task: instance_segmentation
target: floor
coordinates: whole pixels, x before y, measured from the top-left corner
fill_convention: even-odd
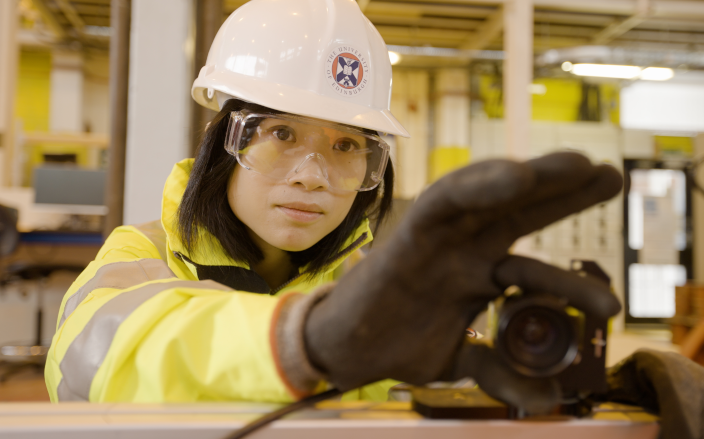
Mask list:
[[[38,402],[49,401],[49,396],[46,387],[43,374],[43,368],[33,367],[25,368],[12,375],[5,381],[0,383],[0,402]],[[5,374],[8,370],[8,364],[0,364],[0,374]]]

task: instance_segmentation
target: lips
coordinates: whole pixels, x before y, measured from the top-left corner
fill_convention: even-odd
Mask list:
[[[298,222],[312,222],[323,216],[323,210],[319,205],[315,204],[300,203],[296,202],[297,203],[288,203],[276,206],[280,210],[290,218]]]

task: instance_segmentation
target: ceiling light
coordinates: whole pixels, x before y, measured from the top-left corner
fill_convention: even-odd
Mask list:
[[[674,71],[669,68],[664,68],[648,67],[641,72],[640,79],[644,80],[663,81],[671,79],[674,75]]]
[[[566,61],[562,63],[561,67],[563,71],[568,72],[572,70],[573,66],[572,62]]]
[[[389,51],[388,54],[389,54],[389,58],[391,65],[395,65],[399,63],[401,60],[401,56],[399,53],[391,51]]]
[[[592,64],[574,64],[571,69],[571,73],[580,76],[586,76],[612,78],[629,79],[635,79],[641,74],[641,68],[637,66],[614,65]]]

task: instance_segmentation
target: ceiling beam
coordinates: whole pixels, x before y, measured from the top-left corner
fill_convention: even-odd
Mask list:
[[[32,3],[39,13],[43,22],[55,37],[60,40],[64,39],[66,36],[66,32],[62,25],[61,25],[51,9],[47,6],[44,0],[32,0]]]
[[[611,24],[595,35],[592,40],[592,44],[600,45],[607,44],[611,41],[617,38],[644,22],[646,18],[638,16],[632,16],[622,20],[618,21]]]
[[[590,12],[598,14],[612,14],[630,16],[638,13],[639,5],[639,0],[533,0],[534,7],[538,9],[578,12]],[[653,16],[662,17],[674,17],[691,19],[704,17],[704,2],[681,0],[651,0],[651,5]],[[504,4],[506,0],[442,0],[447,6],[442,6],[452,8],[451,4],[460,9],[464,7],[469,8],[480,5],[499,5]],[[414,5],[406,5],[410,7],[442,7],[439,5],[425,5],[429,0],[403,0]],[[370,4],[371,8],[378,3],[385,3],[376,0]]]
[[[79,35],[83,35],[85,24],[74,7],[71,4],[68,0],[55,0],[61,10],[71,24]]]
[[[579,12],[590,12],[606,14],[610,13],[629,16],[639,14],[642,2],[639,0],[533,0],[534,7],[544,9],[552,9]],[[670,0],[653,0],[648,2],[653,16],[663,17],[698,18],[704,17],[704,2],[694,1]]]
[[[462,31],[439,29],[434,29],[414,28],[395,26],[387,26],[381,25],[376,27],[379,32],[386,41],[386,37],[404,38],[410,40],[424,41],[425,40],[442,40],[453,41],[455,46],[460,42],[468,38],[470,32]]]
[[[538,10],[534,12],[535,26],[546,25],[552,26],[553,24],[562,25],[573,25],[575,22],[575,16],[572,12],[558,11],[554,11]],[[601,28],[608,26],[614,19],[608,15],[583,13],[579,15],[579,24],[585,26],[593,26]]]
[[[391,15],[380,15],[367,13],[366,16],[375,26],[380,25],[409,26],[427,28],[454,29],[464,31],[478,28],[482,21],[469,19],[439,18],[420,17]]]
[[[486,18],[489,12],[486,7],[479,7],[452,5],[428,4],[409,4],[379,1],[374,0],[367,7],[365,13],[370,14],[398,15],[407,16],[420,16],[424,15],[441,16],[446,16],[456,18]]]
[[[483,7],[480,5],[490,6],[494,6],[499,5],[505,3],[505,0],[400,0],[406,3],[440,3],[450,5],[460,5],[468,7]]]
[[[499,6],[496,10],[489,15],[486,19],[468,39],[459,46],[459,49],[464,50],[482,50],[494,41],[503,31],[504,18],[503,7]]]
[[[700,33],[674,32],[667,32],[667,43],[699,44],[698,45],[704,44],[704,36]],[[663,42],[663,32],[657,31],[642,30],[638,29],[632,31],[622,39],[631,41],[652,42]]]
[[[361,11],[364,12],[365,12],[366,9],[370,1],[371,0],[357,0],[359,6]]]
[[[651,0],[637,0],[636,7],[636,13],[625,19],[612,23],[595,35],[591,42],[594,44],[601,45],[606,44],[619,37],[644,22],[651,14]]]

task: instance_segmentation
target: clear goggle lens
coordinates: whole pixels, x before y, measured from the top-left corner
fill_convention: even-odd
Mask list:
[[[225,145],[226,150],[245,168],[278,180],[287,180],[294,177],[301,172],[317,172],[326,179],[332,188],[344,191],[365,191],[375,189],[383,178],[390,147],[379,137],[351,127],[302,117],[284,114],[249,113],[244,111],[236,111],[231,113]]]

